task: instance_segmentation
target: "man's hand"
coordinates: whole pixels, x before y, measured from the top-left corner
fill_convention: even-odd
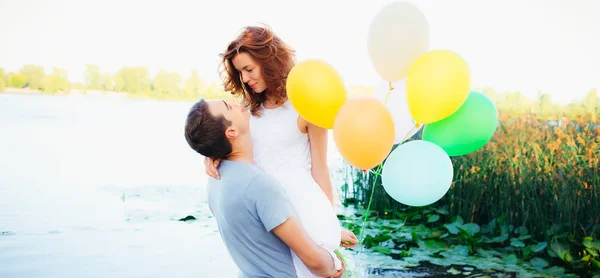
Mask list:
[[[344,228],[342,228],[341,235],[341,242],[340,246],[346,247],[347,248],[351,248],[355,247],[358,242],[358,240],[355,234],[352,232]]]
[[[220,159],[214,159],[207,157],[206,156],[204,160],[205,168],[205,172],[207,175],[216,179],[220,179],[220,177],[217,168],[220,162]]]
[[[336,255],[338,258],[342,263],[342,268],[332,276],[330,277],[333,278],[337,278],[342,277],[343,273],[344,274],[346,267],[343,260],[340,257],[336,252]]]

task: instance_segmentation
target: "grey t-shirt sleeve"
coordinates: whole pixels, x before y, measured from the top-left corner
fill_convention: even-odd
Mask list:
[[[285,222],[285,221],[295,214],[289,201],[286,193],[279,183],[275,179],[265,175],[257,175],[251,182],[246,193],[247,207],[257,219],[262,222],[265,228],[268,232]]]

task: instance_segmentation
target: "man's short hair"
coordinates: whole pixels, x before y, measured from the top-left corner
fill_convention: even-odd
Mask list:
[[[193,105],[188,114],[185,127],[185,138],[190,147],[197,152],[206,157],[222,159],[228,156],[232,151],[232,147],[230,142],[225,135],[226,129],[231,126],[231,122],[225,119],[222,115],[215,117],[210,113],[208,104],[203,98]]]

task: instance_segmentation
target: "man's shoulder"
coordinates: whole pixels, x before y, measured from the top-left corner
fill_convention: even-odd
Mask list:
[[[263,171],[259,169],[258,170],[255,175],[251,181],[250,186],[257,188],[267,189],[268,188],[278,188],[280,187],[278,182],[274,177]]]
[[[278,185],[276,180],[257,166],[253,164],[245,162],[232,161],[224,160],[219,167],[219,171],[221,175],[221,180],[211,180],[214,182],[221,183],[234,183],[238,187],[242,185],[250,187],[261,187]]]
[[[254,177],[260,173],[260,169],[256,166],[250,163],[246,162],[234,161],[225,160],[221,162],[219,167],[219,171],[222,177],[227,177],[232,180],[234,180],[237,178],[241,178],[247,181],[249,177]]]

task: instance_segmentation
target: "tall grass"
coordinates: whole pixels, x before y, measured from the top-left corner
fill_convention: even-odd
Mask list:
[[[492,140],[477,152],[464,156],[452,158],[454,169],[454,181],[448,193],[439,201],[431,205],[435,207],[447,207],[451,215],[460,216],[467,221],[484,224],[494,219],[503,219],[515,227],[526,226],[534,237],[543,237],[545,232],[552,230],[560,231],[579,236],[588,236],[600,223],[600,125],[593,124],[588,117],[559,117],[560,121],[541,120],[534,114],[517,114],[500,110],[500,124]],[[389,197],[381,185],[381,179],[370,173],[363,173],[354,169],[349,171],[354,181],[354,186],[347,186],[346,201],[351,204],[355,197],[358,207],[367,207],[372,189],[374,194],[371,210],[381,214],[387,214],[406,207]]]

